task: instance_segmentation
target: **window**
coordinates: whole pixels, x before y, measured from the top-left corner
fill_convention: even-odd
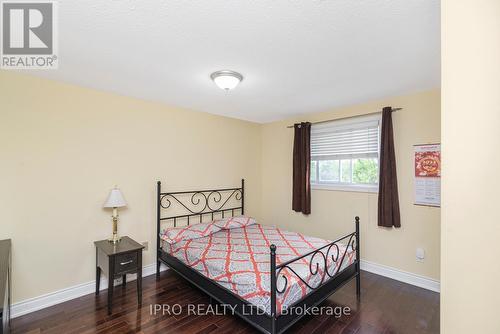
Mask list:
[[[313,125],[311,129],[311,182],[312,188],[355,191],[367,191],[376,192],[378,188],[379,166],[379,149],[380,115],[377,114]]]

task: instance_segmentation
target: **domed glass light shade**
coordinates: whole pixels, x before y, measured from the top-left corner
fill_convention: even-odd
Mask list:
[[[233,89],[243,80],[243,76],[239,73],[233,71],[227,70],[223,70],[212,73],[210,77],[218,87],[222,89],[227,91]]]

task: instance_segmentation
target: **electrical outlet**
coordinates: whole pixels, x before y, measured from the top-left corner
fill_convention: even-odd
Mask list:
[[[416,251],[416,260],[420,262],[423,262],[425,258],[425,250],[422,248],[417,248]]]
[[[141,243],[144,247],[144,251],[148,251],[148,243],[149,245],[148,241],[143,242]]]

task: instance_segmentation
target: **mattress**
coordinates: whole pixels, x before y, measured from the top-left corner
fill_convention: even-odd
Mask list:
[[[246,227],[221,230],[204,237],[182,241],[172,244],[165,242],[161,243],[163,250],[176,258],[259,308],[270,315],[271,310],[270,301],[270,244],[276,244],[276,261],[278,265],[326,245],[331,242],[318,238],[305,236],[299,233],[286,231],[273,226],[256,224]],[[277,294],[277,313],[281,314],[284,310],[308,294],[312,287],[318,286],[324,273],[324,259],[319,253],[311,259],[311,255],[289,265],[294,272],[287,268],[283,269],[278,277],[277,284],[278,290],[283,292]],[[332,247],[330,254],[338,259],[335,263],[329,255],[327,264],[328,272],[332,275],[341,271],[355,261],[355,251],[351,248],[339,243],[339,248]],[[310,272],[316,270],[317,263],[318,272],[315,276]],[[307,284],[302,281],[297,276],[301,277]]]

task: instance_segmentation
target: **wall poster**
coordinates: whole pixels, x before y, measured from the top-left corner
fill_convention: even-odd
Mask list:
[[[415,180],[414,184],[415,200],[415,204],[429,206],[440,207],[441,193],[441,153],[440,144],[430,144],[426,145],[414,145],[414,160]]]

